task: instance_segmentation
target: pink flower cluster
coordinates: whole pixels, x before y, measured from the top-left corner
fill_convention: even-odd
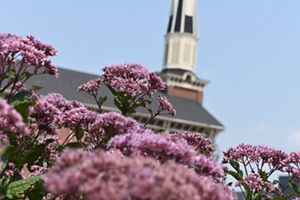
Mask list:
[[[124,117],[124,116],[118,113],[114,112],[108,112],[110,113],[97,114],[96,117],[92,123],[91,123],[86,136],[85,141],[93,145],[103,144],[102,145],[106,146],[106,144],[110,139],[116,135],[121,134],[125,134],[138,131],[140,129],[139,124],[135,120],[128,117]]]
[[[42,73],[46,73],[57,76],[58,74],[57,69],[47,57],[56,55],[56,51],[51,45],[44,44],[37,40],[32,36],[21,37],[16,35],[1,33],[0,36],[0,62],[1,72],[7,71],[7,65],[15,64],[16,62],[20,62],[19,69],[15,71],[25,70],[29,73],[39,74]],[[31,67],[32,71],[28,71]]]
[[[116,136],[110,140],[108,144],[108,148],[120,150],[124,155],[129,156],[142,156],[151,157],[158,160],[163,163],[170,160],[183,164],[195,169],[198,174],[209,176],[219,179],[223,177],[224,175],[223,169],[212,159],[205,156],[197,153],[192,146],[188,145],[187,141],[182,138],[174,137],[168,134],[156,134],[149,130],[145,130],[144,132],[132,133],[121,135]]]
[[[251,189],[258,192],[263,190],[264,193],[272,192],[276,192],[275,188],[272,183],[264,181],[260,176],[260,175],[256,173],[252,173],[244,178],[244,180],[237,182],[236,186],[237,185],[240,185],[244,183],[248,185]]]
[[[158,99],[158,106],[159,104],[158,112],[160,113],[164,111],[166,111],[172,115],[174,115],[172,116],[176,115],[176,111],[173,106],[165,96],[158,96],[157,101]]]
[[[101,77],[100,78],[94,79],[82,84],[78,87],[78,91],[81,91],[86,92],[92,96],[95,97],[97,97],[97,94],[98,90],[103,83],[103,81]]]
[[[300,183],[300,152],[292,152],[289,154],[289,158],[286,161],[286,162],[288,165],[287,169],[286,170],[287,172],[291,174],[294,181],[298,183]]]
[[[232,161],[243,163],[246,165],[249,165],[254,163],[258,169],[262,169],[265,163],[271,166],[277,170],[281,170],[286,166],[285,161],[288,157],[288,154],[280,150],[275,149],[264,146],[258,145],[260,146],[255,146],[248,144],[241,144],[237,146],[238,147],[228,149],[228,150],[223,152],[224,156],[223,161],[225,163]],[[258,164],[260,163],[261,165]]]
[[[151,95],[157,90],[161,90],[165,89],[165,85],[163,81],[155,73],[151,73],[145,68],[141,65],[137,64],[123,64],[117,65],[107,66],[103,68],[104,74],[101,76],[105,84],[109,85],[115,89],[124,93],[129,96],[134,97],[141,95]]]
[[[90,110],[80,103],[73,101],[68,101],[63,98],[60,94],[51,93],[44,99],[38,99],[36,104],[33,108],[30,113],[32,117],[36,119],[37,126],[39,131],[44,131],[45,134],[56,135],[59,127],[63,127],[68,128],[75,132],[81,129],[85,132],[85,141],[94,146],[100,143],[107,142],[112,137],[117,134],[124,134],[130,132],[136,132],[139,128],[139,124],[134,120],[130,118],[124,116],[118,113],[113,112],[101,114]]]
[[[215,182],[208,178],[199,176],[192,171],[183,166],[178,165],[173,162],[168,162],[161,165],[155,160],[149,158],[139,157],[121,157],[115,154],[98,151],[93,153],[80,150],[66,150],[58,161],[49,171],[44,180],[44,184],[47,190],[52,193],[58,195],[66,195],[71,194],[76,196],[83,195],[84,198],[90,200],[116,200],[129,199],[136,200],[140,199],[157,200],[172,200],[177,199],[200,200],[227,200],[232,199],[232,194],[228,188]]]
[[[212,140],[203,136],[199,133],[186,133],[170,132],[174,137],[181,138],[185,139],[188,143],[190,145],[194,147],[198,153],[207,154],[211,154],[214,150],[213,144]]]
[[[31,117],[36,119],[36,122],[35,122],[39,132],[45,132],[45,134],[56,135],[58,130],[58,126],[62,124],[64,120],[64,113],[68,110],[72,108],[73,108],[72,104],[65,100],[60,94],[54,93],[50,93],[47,97],[43,99],[41,98],[37,99],[36,104],[32,109],[31,108],[30,115]]]
[[[300,158],[300,154],[294,153],[288,154],[280,150],[275,149],[260,145],[256,146],[248,144],[241,144],[234,148],[231,148],[224,152],[223,163],[230,163],[234,170],[239,174],[239,170],[244,170],[243,177],[236,178],[238,179],[237,185],[243,187],[248,186],[252,190],[253,194],[257,193],[263,196],[270,196],[271,193],[280,195],[280,191],[278,187],[274,184],[269,181],[270,176],[276,172],[289,172],[293,176],[294,180],[299,181],[300,175],[299,164]]]
[[[21,115],[10,105],[4,100],[2,99],[0,99],[0,147],[6,144],[7,143],[7,139],[6,134],[10,132],[17,132],[17,133],[25,135],[29,133],[29,129],[26,126]]]
[[[186,163],[190,161],[194,157],[195,153],[192,147],[187,144],[185,140],[181,139],[181,140],[174,138],[167,134],[154,134],[151,130],[147,130],[142,133],[131,133],[127,134],[119,135],[113,138],[109,142],[108,147],[121,150],[125,155],[142,155],[152,157],[163,162],[171,159],[178,162]]]

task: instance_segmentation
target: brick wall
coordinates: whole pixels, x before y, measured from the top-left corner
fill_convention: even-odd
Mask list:
[[[197,91],[189,89],[171,86],[168,86],[167,91],[168,95],[182,97],[188,99],[194,100],[201,104],[202,104],[203,100],[203,92],[201,91]]]

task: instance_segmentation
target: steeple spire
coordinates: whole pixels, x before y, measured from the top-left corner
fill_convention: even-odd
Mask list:
[[[170,16],[165,37],[165,47],[164,66],[161,75],[167,86],[167,93],[172,96],[178,96],[196,101],[202,103],[203,100],[204,88],[207,83],[207,81],[198,78],[195,73],[196,65],[197,32],[197,25],[196,0],[172,0],[172,4]]]
[[[197,22],[196,21],[197,17],[196,12],[196,0],[172,0],[172,6],[168,25],[167,29],[167,33],[165,37],[165,51],[164,68],[169,69],[181,69],[193,72],[195,72],[196,60],[196,53],[197,41],[196,32],[197,28],[196,26]]]

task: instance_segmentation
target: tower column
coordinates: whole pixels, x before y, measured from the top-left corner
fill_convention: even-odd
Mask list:
[[[172,5],[167,30],[165,37],[165,47],[164,66],[161,75],[167,86],[167,91],[169,95],[178,96],[194,100],[200,103],[203,101],[203,94],[204,88],[207,82],[198,78],[195,74],[196,66],[197,44],[197,25],[196,0],[172,0]]]

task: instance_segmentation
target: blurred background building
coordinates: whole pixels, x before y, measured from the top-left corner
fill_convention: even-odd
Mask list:
[[[157,95],[166,95],[173,105],[177,112],[176,116],[158,116],[153,122],[148,125],[152,128],[176,131],[198,132],[204,134],[214,140],[216,135],[224,129],[223,125],[203,107],[204,89],[208,81],[199,78],[195,73],[197,59],[196,54],[198,42],[197,35],[197,9],[196,0],[173,0],[169,20],[165,37],[165,52],[162,71],[159,74],[165,82],[167,86],[166,91],[159,92]],[[39,92],[43,95],[53,92],[61,93],[66,98],[70,100],[76,100],[81,102],[92,108],[96,108],[96,105],[92,98],[85,94],[77,91],[77,87],[83,83],[93,79],[97,78],[97,75],[89,74],[61,68],[58,69],[60,75],[58,79],[46,76],[38,77],[29,81],[29,86],[38,85],[43,88]],[[103,96],[108,96],[108,100],[103,107],[103,111],[114,111],[118,110],[114,106],[113,100],[108,89],[102,86],[100,93]],[[133,117],[142,123],[148,121],[150,116],[147,111],[141,109]],[[156,104],[151,104],[150,108],[154,110],[158,108]]]

